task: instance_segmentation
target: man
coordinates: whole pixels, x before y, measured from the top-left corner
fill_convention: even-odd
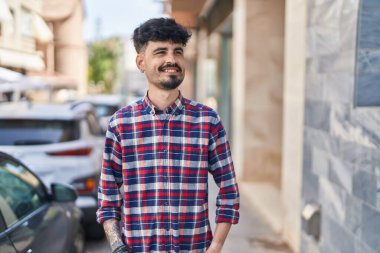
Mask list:
[[[185,76],[184,48],[191,35],[187,30],[172,19],[159,18],[149,20],[134,30],[133,41],[137,52],[136,63],[141,72],[145,73],[148,83],[148,92],[144,98],[116,112],[110,121],[106,135],[103,165],[99,187],[99,208],[97,214],[98,223],[102,223],[113,252],[195,252],[220,253],[231,225],[237,223],[239,218],[239,194],[225,131],[216,112],[205,106],[184,98],[178,88]],[[214,237],[211,233],[208,216],[208,172],[211,173],[220,190],[217,198],[216,227]],[[122,228],[119,227],[120,219]]]

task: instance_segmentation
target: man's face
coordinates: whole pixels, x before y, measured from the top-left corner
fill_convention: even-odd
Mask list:
[[[156,42],[150,41],[144,49],[138,55],[136,61],[138,67],[142,70],[144,70],[149,83],[161,89],[168,90],[176,89],[183,81],[185,73],[184,48],[182,44],[178,44],[164,41],[158,41]]]

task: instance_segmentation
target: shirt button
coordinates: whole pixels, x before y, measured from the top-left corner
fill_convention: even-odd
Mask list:
[[[167,201],[163,204],[166,206],[170,205],[169,204]]]
[[[163,151],[166,153],[169,151],[166,149]]]
[[[163,179],[165,182],[168,181],[168,177],[165,176]]]

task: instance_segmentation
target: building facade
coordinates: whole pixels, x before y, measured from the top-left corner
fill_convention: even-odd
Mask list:
[[[42,79],[52,83],[59,88],[69,88],[76,89],[79,96],[83,96],[87,93],[88,79],[87,69],[88,63],[88,58],[87,47],[85,42],[83,33],[84,11],[84,5],[82,0],[44,0],[42,12],[45,20],[46,20],[54,35],[54,41],[48,47],[44,48],[46,57],[47,73],[42,73],[40,76]]]
[[[196,70],[192,74],[196,98],[202,102],[206,102],[213,98],[229,132],[234,160],[242,194],[246,196],[252,206],[261,213],[272,226],[296,252],[354,252],[369,253],[380,252],[380,230],[379,164],[380,154],[380,135],[377,129],[380,118],[380,112],[377,107],[380,103],[379,53],[380,43],[377,19],[380,4],[373,0],[309,0],[305,1],[251,0],[212,0],[196,1],[191,5],[182,0],[171,0],[170,9],[173,17],[186,26],[192,28],[196,35]]]
[[[27,75],[33,78],[51,85],[54,90],[67,89],[72,89],[80,96],[87,94],[87,49],[83,35],[84,9],[83,2],[79,0],[64,1],[60,0],[0,0],[0,67],[8,68]]]
[[[321,235],[318,242],[302,230],[301,252],[340,252],[371,253],[380,252],[380,178],[380,134],[379,130],[380,112],[378,105],[380,101],[379,68],[379,59],[380,39],[377,27],[380,2],[371,0],[359,1],[308,1],[308,11],[305,28],[306,32],[305,79],[304,84],[305,88],[303,149],[302,206],[314,201],[321,206]]]
[[[0,66],[16,70],[19,72],[25,73],[28,71],[43,71],[45,68],[45,64],[42,53],[38,47],[42,45],[45,45],[53,40],[53,36],[42,17],[43,0],[37,0],[30,1],[22,0],[0,0]]]

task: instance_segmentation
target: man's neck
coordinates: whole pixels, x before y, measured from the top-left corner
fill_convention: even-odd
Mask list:
[[[159,110],[163,110],[173,104],[176,99],[177,99],[179,95],[179,91],[178,89],[170,90],[162,90],[155,87],[149,87],[148,94],[148,96],[153,105],[159,109]]]

